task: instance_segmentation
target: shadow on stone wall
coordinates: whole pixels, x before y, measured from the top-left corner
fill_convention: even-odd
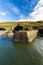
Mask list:
[[[0,28],[0,30],[7,30],[4,28]]]

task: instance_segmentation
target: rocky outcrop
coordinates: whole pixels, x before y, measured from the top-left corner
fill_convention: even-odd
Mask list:
[[[43,37],[43,29],[38,29],[38,36]]]
[[[38,28],[40,27],[36,26],[31,27],[36,30],[38,30]]]
[[[2,30],[7,30],[4,28],[0,28],[0,32]]]
[[[16,31],[23,30],[23,27],[19,25],[18,25],[15,27],[14,28],[13,32]]]

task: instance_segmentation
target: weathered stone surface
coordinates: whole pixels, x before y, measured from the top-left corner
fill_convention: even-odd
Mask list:
[[[15,34],[13,38],[14,42],[32,42],[37,36],[37,34],[38,30],[33,30],[31,31],[15,31]]]

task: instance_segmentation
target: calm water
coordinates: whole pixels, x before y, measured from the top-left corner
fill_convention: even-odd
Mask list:
[[[33,42],[29,44],[21,44],[17,43],[17,44],[12,42],[12,38],[10,37],[0,37],[0,65],[43,65],[43,38],[39,38],[38,40],[38,38]]]

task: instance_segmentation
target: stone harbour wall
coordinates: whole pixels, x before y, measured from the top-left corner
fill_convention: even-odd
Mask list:
[[[32,30],[30,31],[15,31],[15,36],[14,34],[13,41],[16,42],[20,42],[21,43],[22,42],[27,43],[28,42],[32,42],[37,36],[37,34],[38,30]]]

